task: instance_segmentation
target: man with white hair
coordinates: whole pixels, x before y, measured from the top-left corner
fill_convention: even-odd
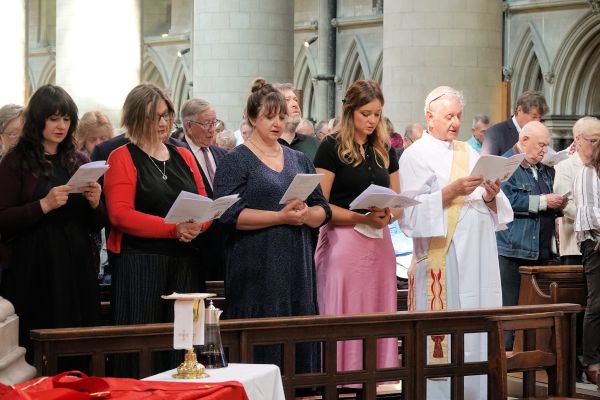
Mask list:
[[[413,239],[413,261],[409,271],[409,310],[437,310],[482,307],[496,307],[502,305],[495,233],[496,228],[513,220],[513,214],[508,200],[500,191],[500,181],[486,182],[482,177],[469,175],[480,156],[469,146],[457,140],[464,105],[462,93],[450,87],[442,86],[435,89],[426,97],[424,108],[427,128],[420,140],[405,150],[400,160],[400,186],[403,191],[417,191],[416,200],[421,201],[418,205],[405,209],[400,224],[404,232]],[[472,334],[464,341],[465,361],[476,361],[485,360],[487,356],[487,340],[484,334]],[[428,347],[428,362],[434,364],[443,364],[449,361],[448,336],[430,336]],[[479,399],[488,397],[486,379],[473,378],[465,381],[463,399]],[[450,380],[437,380],[428,384],[428,399],[441,399],[449,397]]]
[[[573,126],[572,131],[576,148],[576,152],[572,156],[556,165],[555,169],[554,192],[560,194],[564,194],[571,191],[576,177],[584,166],[589,160],[594,149],[600,139],[600,120],[594,117],[586,116],[578,120]],[[575,204],[571,198],[563,210],[563,216],[557,219],[559,235],[559,252],[561,260],[561,264],[568,265],[581,265],[582,261],[581,254],[578,247],[574,231],[574,224],[576,209]]]

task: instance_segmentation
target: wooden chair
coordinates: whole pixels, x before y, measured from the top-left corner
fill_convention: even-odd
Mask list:
[[[564,316],[562,312],[547,312],[547,313],[500,316],[493,316],[486,318],[493,323],[494,327],[490,332],[489,349],[490,359],[489,357],[490,369],[494,371],[491,390],[501,394],[500,398],[505,399],[507,395],[508,372],[523,372],[523,397],[530,397],[535,396],[536,380],[536,371],[543,370],[548,374],[548,394],[552,396],[563,396],[574,395],[572,387],[564,380],[565,368],[570,368],[574,360],[567,360],[562,354],[569,354],[568,349],[563,349],[563,335],[560,318]],[[504,347],[504,334],[506,330],[519,331],[523,333],[523,346],[522,351],[506,352],[501,351]],[[548,336],[548,341],[542,344],[539,340],[538,330],[551,330],[552,334]],[[495,353],[496,357],[490,357]]]

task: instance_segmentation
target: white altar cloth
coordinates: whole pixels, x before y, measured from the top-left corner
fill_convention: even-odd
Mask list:
[[[216,383],[228,381],[238,381],[243,385],[249,400],[285,400],[281,376],[278,366],[270,364],[242,364],[230,363],[227,368],[209,369],[205,371],[211,376],[201,379],[176,379],[171,376],[176,373],[175,369],[145,378],[142,380],[155,381],[199,382]]]

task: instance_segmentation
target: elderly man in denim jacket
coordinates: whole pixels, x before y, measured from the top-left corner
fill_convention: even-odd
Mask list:
[[[503,155],[507,157],[524,152],[525,158],[510,179],[501,185],[501,189],[510,201],[514,214],[514,221],[508,224],[508,229],[496,233],[498,249],[503,301],[503,306],[517,305],[520,287],[519,265],[545,265],[553,262],[556,257],[554,238],[555,218],[559,216],[567,201],[561,195],[552,193],[554,174],[554,169],[541,163],[550,143],[550,135],[547,128],[541,122],[533,121],[527,124],[520,133],[519,140],[514,147]],[[507,348],[512,348],[512,335],[507,335],[505,340]]]

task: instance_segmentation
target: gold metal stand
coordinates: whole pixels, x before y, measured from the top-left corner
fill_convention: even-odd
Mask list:
[[[196,354],[193,349],[188,349],[185,355],[184,362],[180,364],[177,368],[177,373],[173,375],[173,378],[178,379],[197,379],[209,377],[209,375],[205,372],[205,368],[202,364],[198,362]]]

